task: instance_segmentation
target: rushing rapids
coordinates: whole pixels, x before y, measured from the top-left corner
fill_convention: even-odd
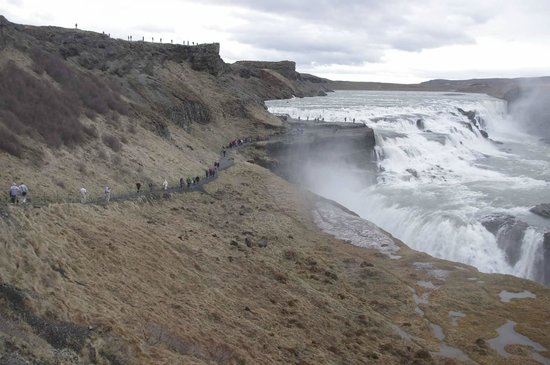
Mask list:
[[[339,202],[401,239],[414,248],[439,257],[474,265],[481,271],[506,273],[550,284],[550,262],[545,262],[550,248],[544,241],[544,233],[550,230],[550,221],[533,214],[529,209],[537,204],[550,201],[550,147],[536,136],[525,133],[522,124],[507,115],[505,102],[485,95],[452,93],[339,91],[328,96],[266,102],[272,113],[288,114],[293,119],[364,123],[375,130],[376,144],[372,156],[364,156],[365,160],[375,160],[377,171],[365,171],[370,164],[332,163],[325,160],[305,164],[299,180],[315,192]]]

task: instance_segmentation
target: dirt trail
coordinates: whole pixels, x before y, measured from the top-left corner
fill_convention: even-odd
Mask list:
[[[219,167],[213,176],[205,177],[204,171],[199,175],[193,175],[200,177],[200,181],[188,187],[186,181],[183,190],[179,185],[175,186],[170,186],[166,189],[157,187],[149,191],[148,187],[143,184],[140,192],[133,191],[129,191],[118,194],[114,191],[111,192],[110,202],[118,202],[134,200],[140,197],[162,194],[185,193],[197,191],[202,191],[205,185],[217,179],[218,173],[231,167],[234,163],[234,153],[241,148],[249,145],[253,142],[247,142],[235,147],[225,149],[226,155],[219,158]],[[56,197],[39,196],[33,197],[32,191],[26,205],[20,204],[21,207],[43,206],[54,203],[80,203],[80,196],[76,193],[72,194],[65,198]],[[86,204],[106,205],[105,196],[96,196],[92,197],[88,196]],[[4,216],[2,208],[0,206],[0,217]],[[187,178],[184,176],[184,180]]]

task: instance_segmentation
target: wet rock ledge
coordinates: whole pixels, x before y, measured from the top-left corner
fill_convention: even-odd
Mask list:
[[[256,145],[257,153],[251,158],[257,163],[270,169],[280,175],[291,180],[302,172],[304,166],[314,163],[331,164],[352,164],[356,166],[366,166],[374,163],[374,153],[375,140],[373,130],[362,123],[345,123],[309,121],[303,121],[292,119],[287,116],[280,116],[286,127],[285,131],[278,137]]]

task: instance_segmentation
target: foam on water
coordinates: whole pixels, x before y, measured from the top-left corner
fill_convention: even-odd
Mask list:
[[[375,92],[339,91],[328,96],[268,102],[269,111],[303,119],[322,118],[326,121],[355,121],[372,127],[376,135],[375,158],[378,168],[375,184],[347,177],[356,166],[325,166],[322,174],[306,180],[310,189],[322,195],[335,200],[402,240],[412,247],[438,257],[473,265],[483,272],[498,272],[534,279],[540,274],[543,233],[550,229],[550,223],[533,215],[528,208],[550,200],[550,147],[525,133],[517,123],[506,116],[506,102],[484,95],[405,92]],[[518,244],[521,248],[519,260],[513,264],[507,261],[505,252],[499,247],[496,238],[480,223],[483,217],[494,213],[511,214],[528,223],[529,227]],[[478,112],[478,125],[490,135],[485,139],[482,134],[459,109]]]

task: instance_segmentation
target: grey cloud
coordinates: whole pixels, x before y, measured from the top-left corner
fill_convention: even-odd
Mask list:
[[[416,51],[452,44],[466,44],[475,42],[474,38],[469,34],[469,30],[488,21],[487,11],[478,12],[473,0],[458,2],[443,6],[435,0],[428,1],[417,5],[410,1],[400,0],[350,0],[337,3],[329,0],[303,1],[283,0],[279,1],[259,0],[236,0],[231,3],[245,10],[240,15],[245,24],[227,30],[235,41],[265,50],[276,50],[284,54],[298,54],[306,63],[329,64],[337,61],[346,64],[354,64],[364,62],[379,62],[385,49],[396,49],[406,51]],[[226,5],[222,0],[204,0],[208,3]]]
[[[290,58],[300,63],[310,64],[315,63],[327,64],[336,63],[351,64],[362,63],[366,61],[378,61],[382,54],[382,49],[368,41],[368,37],[364,34],[354,34],[349,31],[326,26],[306,24],[294,19],[283,20],[267,16],[259,19],[257,24],[263,24],[259,27],[252,25],[248,22],[245,26],[236,27],[231,30],[232,37],[237,41],[251,46],[256,49],[271,50],[285,58]]]
[[[137,32],[154,33],[160,34],[161,33],[171,33],[175,32],[175,28],[174,27],[166,26],[151,24],[146,24],[142,25],[138,25],[134,27],[133,27]]]

